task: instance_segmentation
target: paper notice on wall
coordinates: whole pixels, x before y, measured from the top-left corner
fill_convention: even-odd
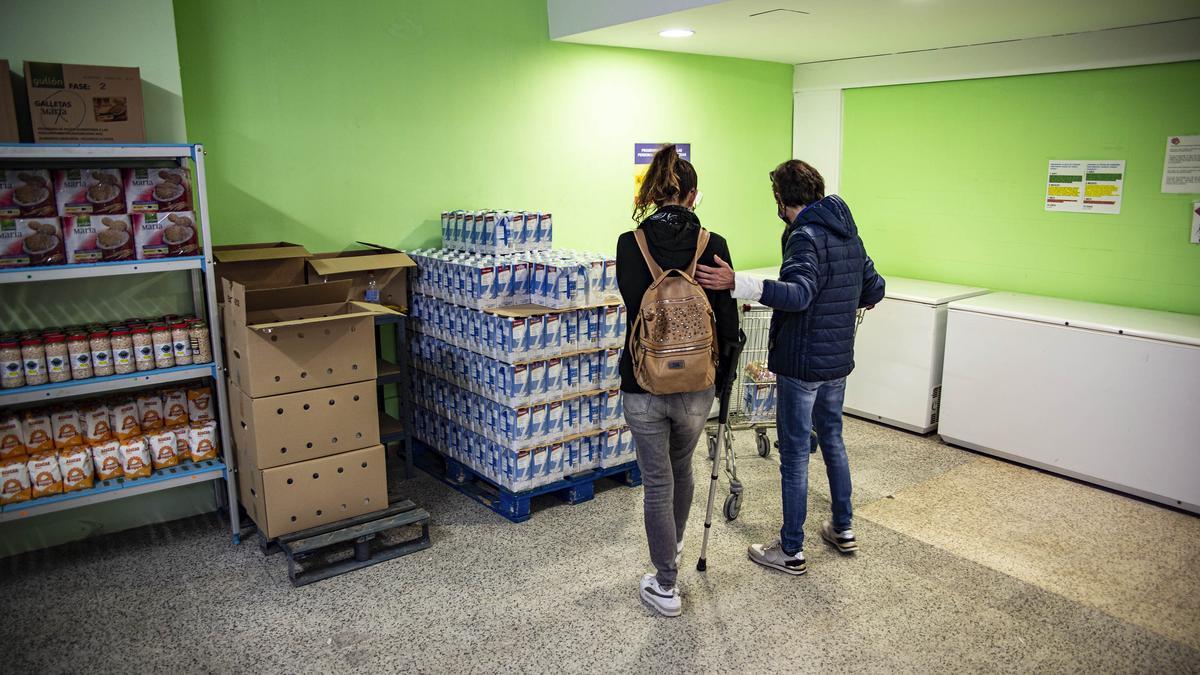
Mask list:
[[[1167,140],[1161,189],[1162,193],[1200,193],[1200,134],[1191,136],[1171,136]]]
[[[1119,214],[1121,206],[1125,160],[1050,160],[1045,198],[1045,211],[1057,211]]]
[[[1200,201],[1192,202],[1192,217],[1191,236],[1190,241],[1194,244],[1200,244]]]
[[[654,156],[665,143],[635,143],[634,152],[634,168],[635,196],[640,188]],[[690,143],[676,143],[676,149],[681,158],[690,161]]]
[[[1085,165],[1082,161],[1053,160],[1049,161],[1048,180],[1045,197],[1045,211],[1081,211]]]

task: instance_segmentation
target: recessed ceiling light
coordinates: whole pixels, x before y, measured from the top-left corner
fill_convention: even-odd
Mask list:
[[[660,37],[669,38],[684,38],[694,36],[694,31],[690,29],[679,28],[677,29],[667,29],[659,32]]]

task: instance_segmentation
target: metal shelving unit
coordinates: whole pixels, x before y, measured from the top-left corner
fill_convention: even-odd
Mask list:
[[[413,449],[410,435],[411,423],[411,396],[407,316],[402,314],[390,314],[376,317],[377,372],[380,430],[380,443],[387,447],[397,446],[397,459],[400,452],[404,455],[404,478],[410,478],[413,473]],[[400,418],[387,414],[385,400],[386,387],[394,384],[397,389],[397,402]],[[383,335],[388,330],[393,332],[394,353],[390,355],[394,360],[387,360],[382,353]]]
[[[167,259],[0,270],[0,285],[165,272],[188,274],[195,315],[205,317],[211,333],[213,363],[141,372],[9,390],[0,394],[0,408],[106,394],[175,382],[210,378],[217,400],[217,415],[223,461],[211,460],[160,470],[147,478],[128,480],[122,478],[101,482],[89,490],[47,497],[0,508],[0,522],[11,521],[201,482],[213,481],[218,502],[230,515],[231,536],[235,544],[241,541],[237,492],[221,339],[221,329],[213,262],[203,146],[186,144],[94,145],[0,144],[0,168],[177,167],[192,169],[194,207],[199,221],[202,255]]]

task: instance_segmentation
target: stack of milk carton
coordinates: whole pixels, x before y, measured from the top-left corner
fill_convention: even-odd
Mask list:
[[[523,491],[597,468],[623,465],[635,461],[632,434],[624,424],[618,369],[626,332],[626,314],[617,289],[614,260],[602,255],[549,249],[552,230],[549,214],[483,211],[443,213],[444,249],[415,251],[411,255],[419,266],[410,313],[416,331],[410,343],[414,365],[414,436],[506,489]]]
[[[555,309],[585,307],[619,300],[614,259],[601,254],[570,251],[543,251],[506,254],[485,254],[446,250],[419,249],[409,254],[419,266],[414,285],[415,292],[444,300],[461,306],[479,309],[535,304]]]

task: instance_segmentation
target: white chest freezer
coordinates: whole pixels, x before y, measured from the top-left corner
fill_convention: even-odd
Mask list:
[[[898,277],[886,276],[885,299],[867,313],[858,329],[855,342],[855,368],[847,381],[844,409],[847,413],[919,433],[927,433],[936,428],[948,302],[986,294],[987,289]],[[771,279],[777,278],[778,267],[747,271]]]
[[[950,304],[939,432],[945,441],[1200,513],[1200,316],[1137,309],[1011,293],[995,293]]]

